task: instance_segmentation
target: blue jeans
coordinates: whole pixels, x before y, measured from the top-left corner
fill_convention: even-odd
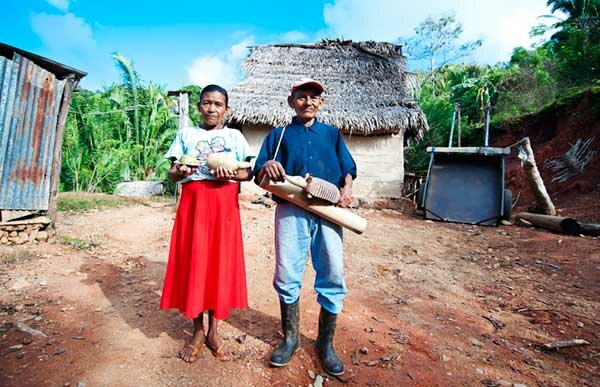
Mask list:
[[[317,302],[330,313],[337,314],[341,312],[345,296],[347,292],[344,279],[342,231],[341,227],[288,202],[282,202],[277,205],[275,215],[275,239],[276,267],[273,285],[281,300],[287,304],[293,303],[298,299],[302,283],[304,269],[309,250],[316,273],[314,288],[318,294]]]

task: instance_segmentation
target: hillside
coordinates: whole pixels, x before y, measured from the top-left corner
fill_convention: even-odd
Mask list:
[[[526,136],[530,138],[535,155],[536,161],[549,193],[560,215],[574,217],[585,222],[600,222],[600,86],[582,91],[567,93],[556,102],[549,105],[537,113],[526,115],[513,122],[504,122],[500,135],[493,140],[493,146],[509,146]],[[585,140],[593,138],[588,149],[597,152],[581,173],[561,183],[553,180],[553,174],[549,167],[544,167],[544,161],[559,158],[565,154],[578,139]],[[532,191],[529,187],[518,157],[518,149],[514,147],[511,156],[507,159],[506,172],[507,185],[513,192],[513,197],[519,197],[515,211],[534,210],[535,204]]]

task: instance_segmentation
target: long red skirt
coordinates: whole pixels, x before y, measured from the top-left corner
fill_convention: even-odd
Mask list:
[[[162,309],[176,308],[188,318],[196,318],[202,311],[213,310],[216,319],[227,319],[231,308],[248,308],[245,268],[238,198],[238,183],[202,180],[183,184],[181,197],[172,233],[169,257],[160,307]]]

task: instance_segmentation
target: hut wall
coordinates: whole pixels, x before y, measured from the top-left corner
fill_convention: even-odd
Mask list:
[[[403,134],[397,135],[367,136],[352,136],[344,135],[344,139],[357,164],[358,172],[358,177],[353,186],[354,196],[361,198],[397,198],[401,196],[404,172],[403,163],[404,158],[403,149]],[[267,126],[259,127],[243,127],[242,131],[253,151],[258,154],[264,138],[272,128]],[[260,193],[264,192],[252,182],[244,182],[242,186],[242,192]]]
[[[357,165],[358,177],[353,186],[354,196],[362,198],[397,198],[401,197],[404,172],[403,163],[404,158],[403,149],[403,134],[396,135],[366,136],[352,136],[344,135],[344,139]]]

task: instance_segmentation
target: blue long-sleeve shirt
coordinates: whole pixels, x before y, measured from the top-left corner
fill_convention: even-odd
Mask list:
[[[286,128],[276,160],[280,162],[288,175],[304,176],[307,172],[312,176],[324,179],[334,184],[339,188],[343,186],[346,175],[350,174],[354,180],[357,174],[356,164],[344,142],[339,130],[333,126],[322,123],[317,120],[308,128],[294,118]],[[264,140],[260,151],[255,163],[254,172],[256,184],[259,184],[258,175],[264,164],[273,158],[283,128],[279,127],[272,130]]]

